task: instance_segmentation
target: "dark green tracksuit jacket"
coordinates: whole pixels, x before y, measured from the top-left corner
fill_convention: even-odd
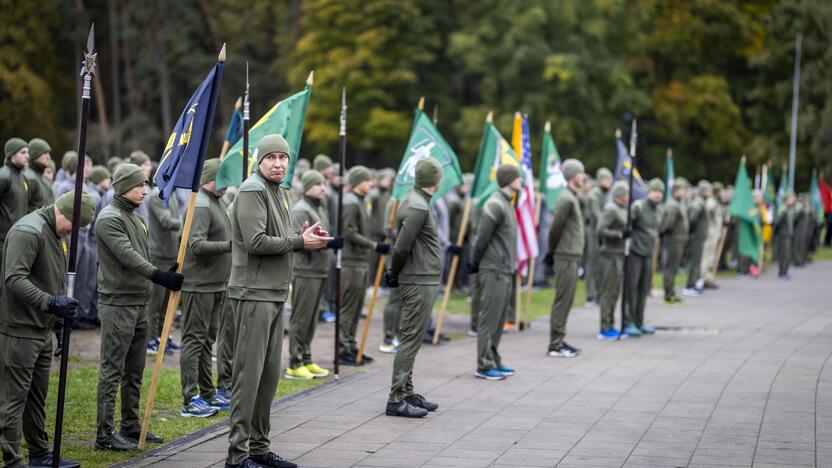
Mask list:
[[[415,359],[429,324],[432,309],[438,293],[439,278],[442,270],[442,255],[435,217],[429,205],[431,196],[419,188],[415,188],[404,197],[397,211],[396,219],[397,241],[392,251],[391,272],[398,277],[401,306],[401,315],[399,327],[399,346],[394,361],[391,388],[388,402],[395,403],[415,394],[412,376]]]
[[[56,317],[47,313],[47,301],[50,296],[60,296],[66,294],[66,242],[56,234],[56,224],[53,204],[47,206],[21,218],[8,232],[2,275],[5,291],[0,301],[0,392],[0,446],[4,466],[22,465],[22,457],[20,449],[21,429],[31,455],[40,455],[49,451],[48,436],[44,429],[45,411],[44,406],[48,388],[52,346],[51,333]]]
[[[28,213],[30,204],[29,197],[30,194],[28,182],[20,169],[7,160],[5,164],[0,170],[0,252],[2,252],[6,236],[12,225]]]
[[[697,280],[701,277],[701,266],[704,244],[707,238],[708,228],[708,218],[704,198],[697,196],[687,208],[689,227],[688,252],[689,261],[688,274],[686,288],[694,288]]]
[[[665,300],[675,296],[674,286],[675,280],[689,234],[689,226],[686,211],[675,198],[671,197],[664,205],[664,211],[659,228],[659,233],[667,253],[663,274],[663,285],[665,293]]]
[[[148,211],[148,225],[150,261],[159,269],[168,270],[176,261],[178,255],[179,239],[182,224],[179,214],[177,198],[173,196],[167,201],[169,206],[165,206],[166,202],[159,198],[159,188],[155,186],[149,194]],[[151,294],[148,309],[149,335],[151,339],[160,337],[164,321],[169,293],[163,286],[153,284],[151,288]]]
[[[357,351],[356,333],[365,297],[366,289],[369,283],[368,261],[374,250],[375,242],[372,238],[369,216],[370,208],[368,203],[363,196],[359,196],[354,191],[344,195],[343,208],[343,226],[344,248],[342,254],[342,277],[340,335],[340,353],[348,353]]]
[[[515,212],[511,204],[511,198],[499,190],[490,195],[483,207],[472,251],[472,258],[479,266],[478,279],[479,313],[477,325],[477,370],[483,372],[502,367],[501,357],[498,350],[504,323],[511,305],[512,290],[514,286],[513,276],[515,269],[517,224]]]
[[[597,224],[598,236],[601,242],[600,251],[600,325],[600,331],[613,329],[615,325],[615,306],[621,291],[623,276],[623,268],[624,246],[623,231],[626,227],[627,221],[626,207],[611,201],[606,204]]]
[[[630,284],[624,284],[628,294],[627,318],[627,324],[633,323],[639,328],[644,325],[644,310],[647,296],[651,288],[652,276],[652,256],[658,234],[658,206],[650,202],[646,197],[632,203],[631,214],[632,235],[627,270],[627,279]]]

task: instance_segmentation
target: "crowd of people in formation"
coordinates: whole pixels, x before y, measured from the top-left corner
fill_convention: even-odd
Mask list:
[[[473,176],[466,173],[463,184],[436,200],[443,168],[429,156],[416,163],[414,185],[393,210],[392,192],[395,170],[351,166],[342,181],[338,165],[325,155],[298,160],[289,190],[281,185],[294,156],[282,135],[268,135],[259,144],[253,172],[240,186],[221,190],[215,183],[220,159],[205,161],[181,275],[177,270],[177,254],[189,192],[181,193],[164,204],[152,182],[156,163],[140,150],[97,166],[89,156],[65,152],[57,169],[47,140],[11,138],[5,144],[5,162],[0,172],[0,247],[3,253],[0,307],[0,446],[6,466],[22,465],[21,439],[27,440],[30,466],[51,466],[44,407],[52,357],[60,355],[62,328],[101,329],[95,449],[118,451],[135,450],[140,431],[139,400],[147,353],[179,353],[183,417],[208,417],[229,409],[231,425],[227,466],[295,467],[269,449],[270,408],[283,367],[281,352],[287,320],[289,352],[284,378],[307,380],[328,376],[324,357],[311,354],[316,324],[333,320],[335,252],[341,250],[342,272],[338,361],[347,366],[374,362],[370,355],[359,353],[356,337],[367,290],[380,258],[387,258],[382,282],[387,294],[379,353],[395,354],[386,415],[422,418],[439,407],[415,391],[412,369],[421,344],[434,337],[433,307],[442,284],[448,282],[471,297],[470,335],[477,337],[474,377],[501,381],[516,372],[502,361],[499,349],[502,334],[515,328],[517,220],[512,202],[523,184],[517,167],[505,164],[495,169],[497,189],[484,200],[476,200],[463,245],[456,245]],[[566,342],[567,324],[579,281],[585,281],[586,304],[600,307],[599,340],[615,340],[655,333],[644,313],[655,270],[661,270],[665,305],[682,304],[675,285],[678,274],[687,276],[680,296],[695,297],[717,288],[716,271],[730,268],[755,277],[762,266],[738,254],[735,227],[728,212],[733,188],[702,180],[694,185],[679,177],[668,187],[658,178],[646,182],[644,196],[630,203],[631,188],[603,167],[590,179],[582,162],[570,158],[561,165],[566,184],[553,207],[543,207],[538,233],[542,251],[534,285],[554,284],[548,356],[572,359],[582,352]],[[790,279],[789,267],[806,265],[819,242],[822,225],[805,194],[787,194],[775,211],[755,191],[765,243],[772,246],[781,278]],[[76,207],[74,188],[78,170],[84,182],[80,201],[77,274],[73,297],[67,297],[67,241]],[[181,290],[181,344],[162,334],[168,292]],[[463,267],[453,280],[448,274],[451,257],[460,255]],[[339,188],[343,190],[342,229],[335,233]],[[622,323],[616,324],[616,303],[626,301]],[[120,389],[120,423],[115,424],[116,396]],[[149,431],[147,441],[160,443],[163,439]]]

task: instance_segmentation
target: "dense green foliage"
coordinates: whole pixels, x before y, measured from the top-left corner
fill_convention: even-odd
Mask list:
[[[811,167],[832,172],[832,83],[827,77],[832,67],[832,3],[824,0],[526,0],[519,3],[495,0],[255,0],[242,3],[229,0],[45,0],[37,2],[0,0],[5,14],[0,22],[0,126],[3,136],[47,137],[60,153],[75,141],[77,62],[90,19],[96,22],[99,74],[92,119],[91,152],[98,159],[140,148],[157,155],[182,105],[210,67],[222,42],[228,43],[228,58],[212,146],[217,152],[235,99],[243,92],[246,60],[250,64],[253,119],[257,118],[277,100],[302,88],[309,71],[315,69],[315,84],[307,122],[303,156],[336,152],[341,87],[348,87],[350,160],[377,166],[398,164],[405,144],[414,104],[424,94],[429,115],[437,104],[440,129],[461,156],[463,169],[471,170],[486,112],[494,109],[496,125],[508,136],[513,111],[528,112],[535,143],[546,119],[552,121],[554,137],[563,157],[581,157],[591,169],[614,162],[613,132],[631,115],[639,117],[639,166],[648,177],[662,174],[665,149],[673,146],[677,173],[693,179],[707,177],[730,181],[740,154],[747,153],[752,167],[771,160],[778,169],[787,159],[796,31],[803,31],[803,76],[800,93],[797,189],[807,188]]]

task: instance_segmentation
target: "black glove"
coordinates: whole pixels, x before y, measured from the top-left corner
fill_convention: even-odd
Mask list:
[[[159,269],[154,270],[151,276],[151,281],[173,291],[179,291],[181,288],[185,277],[181,274],[176,272],[179,263],[175,263],[168,271],[163,271]]]
[[[447,252],[453,255],[458,255],[456,256],[462,255],[463,251],[463,247],[459,245],[455,245],[453,244],[449,246],[448,245]]]
[[[380,242],[376,244],[375,251],[381,254],[387,254],[389,253],[391,248],[390,245],[382,242]]]
[[[554,264],[554,259],[552,254],[551,253],[547,253],[545,256],[543,261],[544,265],[551,266],[555,265]]]
[[[377,242],[380,243],[384,243],[386,240],[386,234],[384,233],[377,235]]]
[[[59,317],[71,319],[75,318],[77,315],[79,306],[79,302],[74,298],[66,296],[50,296],[48,300],[47,309],[48,312]]]
[[[622,232],[622,237],[623,239],[627,239],[631,237],[632,233],[632,229],[628,228],[625,228]]]
[[[385,285],[389,288],[397,288],[399,285],[397,276],[393,274],[391,270],[387,269],[383,274],[383,278]]]
[[[332,240],[328,241],[327,245],[326,247],[330,249],[337,250],[342,249],[344,244],[344,238],[341,236],[335,236]]]
[[[53,357],[60,357],[62,353],[63,344],[63,333],[64,331],[62,326],[60,327],[56,327],[53,331],[56,337],[56,347],[53,353]]]
[[[469,262],[467,266],[468,272],[472,274],[474,274],[478,273],[479,269],[479,264],[477,263]]]
[[[547,277],[551,277],[555,276],[555,270],[553,264],[548,264],[544,263],[544,276]]]

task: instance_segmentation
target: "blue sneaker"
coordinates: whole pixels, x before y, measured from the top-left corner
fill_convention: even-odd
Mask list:
[[[231,391],[229,390],[217,390],[215,395],[224,400],[228,401],[230,405],[231,397]]]
[[[149,341],[147,344],[147,354],[150,355],[156,355],[158,352],[159,345],[160,343],[159,339],[155,338],[154,339]]]
[[[331,323],[335,322],[336,317],[334,313],[331,311],[324,311],[324,312],[320,314],[320,320],[326,323]]]
[[[625,334],[629,336],[639,337],[642,335],[642,331],[637,327],[635,325],[631,323],[626,326],[622,332],[622,334]]]
[[[185,417],[192,417],[203,418],[213,416],[219,411],[215,408],[204,406],[199,406],[192,400],[187,406],[183,406],[180,412],[180,416]]]
[[[181,346],[173,340],[172,336],[169,336],[167,341],[166,348],[166,354],[174,353],[178,353],[181,352]],[[169,351],[170,353],[167,352]]]
[[[514,369],[503,366],[502,366],[497,369],[500,373],[501,373],[506,376],[511,376],[515,374],[515,370]]]
[[[605,341],[613,341],[618,340],[620,333],[615,329],[609,329],[601,331],[597,336],[597,339]]]
[[[230,410],[230,401],[224,399],[215,394],[208,400],[206,402],[209,407],[218,409],[219,410]]]
[[[486,371],[479,371],[475,372],[475,377],[494,381],[503,380],[507,377],[504,374],[496,369],[490,369]]]
[[[651,335],[655,333],[655,328],[651,326],[647,325],[643,325],[640,329],[643,335]]]

